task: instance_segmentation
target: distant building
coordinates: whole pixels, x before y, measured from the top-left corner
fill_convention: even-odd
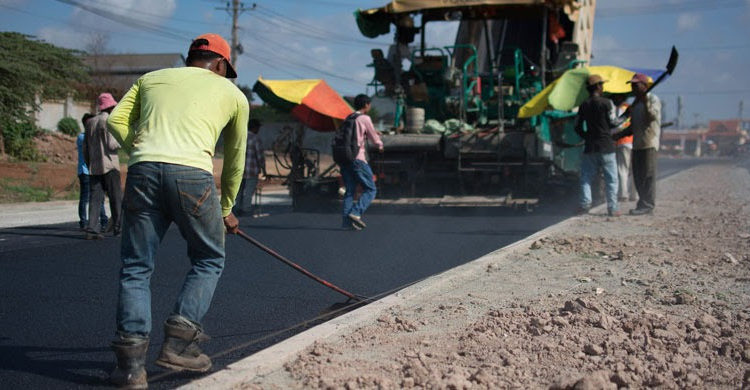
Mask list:
[[[668,154],[695,156],[700,156],[705,153],[704,146],[708,129],[679,129],[671,130],[663,129],[661,137],[660,146],[662,152]]]
[[[119,100],[138,78],[144,74],[156,70],[184,66],[184,57],[178,53],[158,53],[154,54],[109,54],[83,57],[83,62],[90,68],[91,83],[79,87],[79,97],[75,101],[70,97],[64,100],[39,102],[40,110],[33,115],[34,119],[37,126],[50,130],[56,130],[56,126],[59,120],[65,117],[72,117],[79,121],[85,112],[96,113],[94,103],[97,95],[102,92],[110,92]]]
[[[92,90],[94,94],[105,91],[110,92],[118,98],[122,96],[133,84],[143,74],[156,70],[184,66],[184,56],[179,53],[156,53],[152,54],[109,54],[83,57],[84,63],[91,68]]]
[[[709,123],[709,128],[706,134],[706,140],[716,145],[719,154],[724,155],[731,155],[735,153],[738,146],[746,145],[748,138],[748,132],[750,132],[750,119],[731,119],[729,120],[711,120]]]

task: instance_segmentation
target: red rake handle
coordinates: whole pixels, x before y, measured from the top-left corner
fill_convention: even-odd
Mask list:
[[[257,247],[308,277],[345,296],[356,301],[362,301],[362,299],[347,291],[313,274],[302,267],[281,255],[245,233],[241,230],[237,230],[237,235],[248,241]]]

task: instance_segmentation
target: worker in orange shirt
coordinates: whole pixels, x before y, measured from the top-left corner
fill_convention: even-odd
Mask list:
[[[623,202],[628,200],[632,201],[636,200],[634,184],[632,178],[631,161],[633,142],[633,136],[631,135],[616,140],[616,155],[618,178],[618,201]],[[625,102],[628,94],[614,94],[610,96],[616,108],[616,113],[618,117],[626,110],[629,104]],[[612,131],[619,132],[630,126],[630,118]]]

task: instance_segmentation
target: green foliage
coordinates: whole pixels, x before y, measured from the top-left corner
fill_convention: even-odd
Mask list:
[[[253,102],[254,100],[254,95],[252,89],[249,85],[238,84],[238,87],[248,99],[248,102]]]
[[[291,122],[297,120],[288,112],[280,110],[267,105],[260,106],[251,108],[250,113],[250,118],[259,119],[262,123],[281,122]]]
[[[23,34],[12,32],[0,32],[0,101],[0,124],[30,122],[29,113],[38,110],[37,97],[42,100],[63,98],[75,93],[75,88],[88,80],[87,70],[76,51],[62,48],[37,40]],[[6,128],[0,128],[4,132]]]
[[[377,121],[380,117],[381,115],[376,108],[371,106],[370,110],[367,115],[371,117],[373,121]]]
[[[20,160],[33,161],[38,161],[43,158],[36,150],[34,145],[33,138],[39,134],[40,130],[33,125],[28,121],[19,122],[12,120],[8,120],[5,118],[0,118],[0,129],[2,129],[4,145],[6,153]]]
[[[77,136],[81,131],[79,126],[77,120],[71,117],[65,117],[60,120],[57,124],[57,129],[63,133],[70,136]]]
[[[42,202],[51,200],[54,192],[52,188],[48,187],[40,188],[33,187],[18,180],[3,178],[0,181],[0,203],[34,202]]]

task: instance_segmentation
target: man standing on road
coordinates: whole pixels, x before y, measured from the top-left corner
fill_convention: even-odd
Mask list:
[[[233,213],[240,216],[254,212],[252,204],[253,199],[259,180],[265,177],[266,172],[265,161],[261,140],[258,134],[262,123],[256,119],[249,119],[248,126],[247,146],[245,158],[245,166],[242,180]]]
[[[581,192],[579,212],[586,213],[591,207],[592,198],[591,191],[591,182],[598,176],[599,167],[603,169],[605,181],[608,215],[613,216],[619,216],[617,193],[618,187],[617,167],[614,144],[611,133],[611,129],[617,127],[612,100],[602,97],[604,80],[599,75],[590,75],[587,81],[587,88],[590,96],[579,108],[575,127],[575,131],[585,142],[584,153],[582,157],[580,178]],[[584,122],[586,126],[585,132],[583,126]]]
[[[85,130],[86,122],[95,116],[89,113],[85,113],[81,120],[84,125],[84,131],[78,134],[76,141],[78,156],[77,173],[79,181],[79,203],[78,207],[79,219],[79,227],[81,231],[86,231],[88,224],[88,209],[90,197],[90,183],[89,170],[86,164],[84,156]],[[108,218],[105,211],[103,202],[100,208],[100,222],[103,229],[108,224]]]
[[[362,220],[362,216],[376,196],[376,188],[373,178],[373,173],[366,160],[366,145],[368,139],[378,146],[379,152],[383,152],[383,144],[378,133],[375,129],[371,119],[367,114],[371,108],[371,100],[367,95],[361,94],[355,97],[354,102],[355,114],[357,141],[359,149],[355,159],[352,163],[340,167],[342,177],[346,190],[343,201],[343,227],[358,230],[365,228],[367,224]],[[353,199],[358,184],[364,189],[355,205]]]
[[[648,92],[649,78],[645,74],[637,73],[630,81],[632,90],[636,98],[630,108],[631,124],[629,128],[614,135],[615,139],[619,139],[625,136],[633,135],[633,150],[632,161],[633,177],[639,198],[635,209],[630,210],[630,215],[638,215],[651,214],[655,206],[657,158],[661,126],[661,103],[658,97]]]
[[[197,344],[206,339],[201,322],[209,307],[225,261],[225,229],[230,233],[237,233],[239,220],[230,212],[241,181],[244,164],[249,108],[247,98],[229,79],[237,76],[230,62],[230,47],[218,34],[205,34],[196,38],[190,46],[185,67],[159,70],[143,75],[125,95],[108,120],[109,129],[130,155],[125,197],[116,339],[112,344],[118,364],[110,379],[117,385],[144,388],[148,385],[144,366],[151,328],[150,282],[158,246],[173,221],[187,243],[187,253],[192,266],[186,277],[172,312],[164,324],[165,340],[156,364],[170,369],[206,372],[213,364]],[[216,141],[224,131],[224,158],[221,179],[221,199],[217,194],[212,163]]]
[[[86,239],[103,239],[102,233],[99,229],[99,211],[103,204],[105,191],[109,199],[111,216],[107,230],[112,232],[115,236],[120,235],[122,195],[120,168],[118,154],[119,144],[107,130],[107,120],[111,112],[117,103],[110,93],[101,93],[97,99],[98,114],[91,118],[84,124],[85,132],[84,156],[90,173],[90,201],[88,226],[86,230]]]

